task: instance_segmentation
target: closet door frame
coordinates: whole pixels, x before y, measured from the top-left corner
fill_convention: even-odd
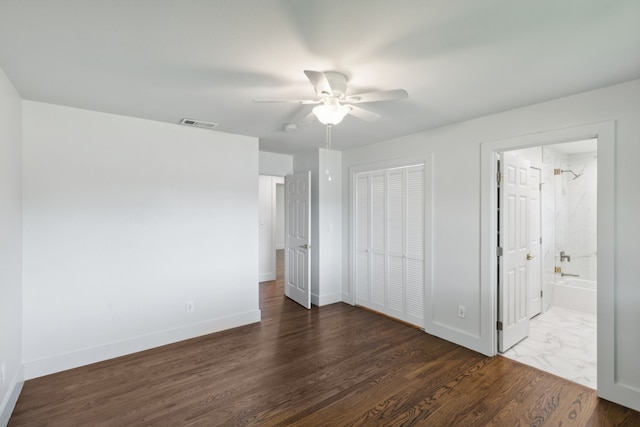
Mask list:
[[[424,311],[423,320],[424,324],[419,326],[426,330],[427,325],[433,318],[432,294],[433,290],[432,281],[433,272],[432,267],[432,153],[424,153],[418,155],[352,166],[348,168],[349,185],[349,287],[345,300],[352,305],[356,305],[356,294],[357,290],[356,277],[356,258],[357,254],[356,247],[357,237],[356,220],[357,174],[402,167],[407,167],[422,164],[424,165],[424,245],[424,299],[423,303]]]

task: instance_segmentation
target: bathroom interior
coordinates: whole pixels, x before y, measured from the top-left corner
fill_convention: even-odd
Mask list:
[[[502,355],[595,389],[597,373],[596,361],[597,250],[597,139],[579,141],[535,147],[510,152],[531,161],[531,167],[540,169],[540,204],[539,227],[541,238],[539,274],[530,274],[530,279],[541,280],[542,298],[539,307],[530,310],[530,335]]]

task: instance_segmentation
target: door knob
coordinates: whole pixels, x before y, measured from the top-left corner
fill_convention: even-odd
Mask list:
[[[529,253],[528,253],[526,257],[527,261],[528,259],[529,261],[534,259],[535,258],[537,257],[535,256],[534,256]]]
[[[311,246],[307,244],[303,244],[305,245],[301,245],[298,247],[306,249],[310,249]]]

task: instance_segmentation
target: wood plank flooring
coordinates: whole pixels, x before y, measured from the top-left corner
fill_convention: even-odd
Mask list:
[[[385,426],[427,425],[432,426],[587,426],[640,425],[640,413],[600,399],[593,390],[499,356],[490,358],[426,334],[419,330],[376,314],[341,303],[307,310],[283,297],[283,280],[261,283],[262,322],[27,381],[8,426],[320,426],[380,425]]]

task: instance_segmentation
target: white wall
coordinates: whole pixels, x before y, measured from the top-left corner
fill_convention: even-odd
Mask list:
[[[318,263],[319,267],[318,276],[319,287],[317,304],[321,306],[341,301],[342,297],[342,212],[341,193],[342,189],[341,152],[330,150],[320,149],[319,156],[318,209],[318,220],[319,256]],[[326,172],[328,167],[332,181],[329,181]]]
[[[6,425],[21,389],[23,380],[22,367],[22,206],[22,154],[21,150],[22,128],[22,99],[0,68],[0,281],[0,365],[4,366],[5,379],[0,384],[0,425]]]
[[[615,358],[616,385],[627,391],[621,403],[640,410],[640,372],[637,368],[637,355],[640,351],[636,325],[640,324],[640,286],[635,249],[640,238],[640,229],[637,225],[637,218],[640,214],[640,192],[637,188],[640,176],[637,160],[640,156],[640,79],[631,82],[513,110],[349,151],[343,153],[343,205],[348,206],[348,173],[351,166],[426,152],[433,152],[433,286],[431,290],[433,315],[426,326],[429,332],[483,353],[492,354],[491,342],[495,332],[487,320],[491,314],[484,308],[490,291],[481,287],[480,242],[481,233],[480,220],[481,143],[546,131],[612,120],[616,121],[616,144],[615,167],[608,165],[608,173],[599,162],[599,172],[615,174],[615,224],[614,251],[616,255],[615,310],[615,348],[608,349]],[[345,294],[352,292],[349,276],[348,231],[346,226],[343,234]],[[466,319],[456,317],[457,304],[466,305]],[[348,218],[346,209],[344,223]]]
[[[283,176],[290,175],[293,170],[293,156],[281,154],[259,151],[259,173],[262,175]]]
[[[258,140],[254,138],[26,101],[24,105],[24,348],[25,376],[29,378],[260,320],[258,305],[258,222]],[[186,301],[194,301],[195,311],[186,313]]]
[[[311,295],[312,303],[320,306],[342,301],[342,280],[341,276],[342,264],[341,227],[342,215],[341,191],[342,186],[341,169],[341,156],[339,152],[331,151],[329,163],[332,181],[330,183],[326,173],[327,163],[326,150],[322,149],[316,151],[294,155],[294,172],[311,171],[312,180],[311,193]]]

